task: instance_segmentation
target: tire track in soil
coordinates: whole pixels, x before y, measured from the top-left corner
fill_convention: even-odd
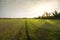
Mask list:
[[[25,21],[25,26],[26,34],[27,40],[31,40],[29,35],[29,31],[27,25],[28,25],[27,22],[27,18]]]
[[[23,34],[20,32],[22,32],[21,29],[22,31],[22,27],[25,33],[25,36],[26,40],[31,40],[29,34],[27,24],[27,19],[25,19],[23,23],[20,24],[23,24],[19,29],[17,33],[18,34],[14,34],[16,35],[11,39],[14,40],[20,40],[20,37],[23,38],[19,35]],[[24,38],[24,40],[25,40],[25,39]]]

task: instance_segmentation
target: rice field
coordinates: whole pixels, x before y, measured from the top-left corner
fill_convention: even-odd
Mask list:
[[[60,20],[56,20],[44,19],[0,19],[0,40],[60,40]]]

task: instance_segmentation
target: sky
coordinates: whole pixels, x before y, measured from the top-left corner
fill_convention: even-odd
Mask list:
[[[30,18],[35,17],[42,16],[45,11],[48,12],[53,12],[55,10],[60,11],[60,0],[0,0],[0,17],[3,18],[21,18],[25,17]]]

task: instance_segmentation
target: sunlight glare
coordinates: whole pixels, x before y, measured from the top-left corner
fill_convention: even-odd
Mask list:
[[[48,3],[44,3],[40,5],[37,4],[36,6],[32,7],[31,11],[33,12],[31,13],[36,13],[37,16],[41,16],[46,12],[50,13],[54,11],[56,7],[55,5],[56,3],[55,4],[52,2]]]

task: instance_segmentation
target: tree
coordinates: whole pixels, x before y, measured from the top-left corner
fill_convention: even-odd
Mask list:
[[[55,9],[54,13],[52,13],[55,19],[56,18],[60,18],[60,12],[58,13]]]

